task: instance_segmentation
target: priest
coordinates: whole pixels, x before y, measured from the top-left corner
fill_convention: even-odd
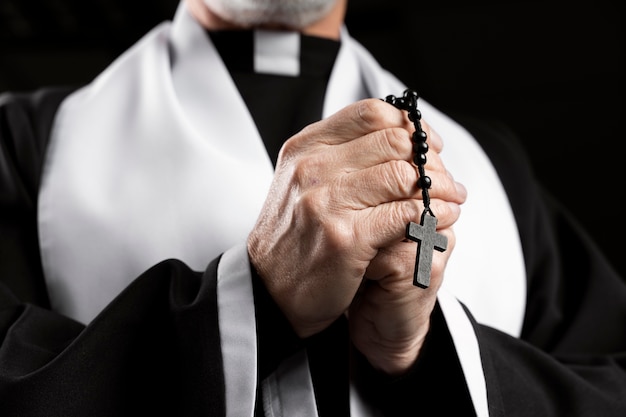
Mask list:
[[[182,0],[172,21],[159,24],[88,84],[78,89],[54,88],[0,95],[0,416],[95,416],[164,414],[182,416],[354,416],[443,415],[514,416],[622,416],[626,414],[626,284],[564,208],[539,186],[516,139],[506,128],[470,119],[452,119],[411,92],[351,37],[343,21],[347,0]],[[415,268],[428,276],[425,284],[413,286]]]

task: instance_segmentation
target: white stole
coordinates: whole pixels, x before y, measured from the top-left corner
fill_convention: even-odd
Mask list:
[[[53,309],[83,322],[89,322],[140,273],[165,258],[179,258],[195,269],[203,270],[211,259],[226,251],[218,273],[218,300],[229,300],[231,291],[244,291],[243,299],[252,303],[249,285],[225,285],[233,266],[239,281],[249,279],[246,251],[241,246],[253,226],[271,183],[273,170],[262,141],[246,107],[226,69],[202,28],[191,18],[182,3],[172,24],[165,23],[155,28],[100,75],[93,83],[68,97],[57,113],[44,168],[39,199],[39,224],[42,260]],[[452,174],[467,186],[470,195],[456,226],[457,244],[447,269],[444,288],[467,305],[478,320],[518,336],[523,318],[525,295],[525,276],[518,235],[506,196],[491,164],[479,146],[467,132],[423,100],[418,102],[424,118],[442,137],[446,145],[442,156]],[[325,98],[324,117],[361,98],[401,94],[405,86],[381,68],[370,55],[343,30],[340,49]],[[220,332],[226,335],[234,320],[249,329],[222,339],[229,415],[253,415],[256,354],[253,309],[242,315],[220,305]],[[478,384],[470,391],[479,415],[485,415],[486,397],[475,337],[467,336],[469,321],[461,316],[458,325],[452,322],[458,314],[448,313],[450,301],[441,302],[469,384]],[[353,414],[363,408],[353,396]],[[287,369],[281,379],[291,382]],[[300,373],[303,363],[293,367]]]

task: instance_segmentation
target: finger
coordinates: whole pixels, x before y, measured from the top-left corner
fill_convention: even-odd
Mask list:
[[[421,189],[417,186],[419,177],[416,168],[411,164],[405,161],[390,161],[373,167],[343,174],[332,181],[329,194],[339,206],[352,209],[363,209],[369,207],[374,207],[392,201],[412,198],[421,200],[423,196]],[[428,189],[431,200],[440,200],[460,204],[465,202],[467,194],[465,187],[454,180],[446,170],[442,172],[426,172],[431,178],[432,186]]]
[[[356,241],[363,242],[371,248],[377,250],[405,240],[406,226],[409,222],[419,223],[423,209],[423,205],[418,199],[406,199],[381,204],[376,206],[354,212],[355,216],[352,223],[353,237]],[[458,203],[436,200],[431,203],[437,211],[436,215],[438,223],[437,229],[447,230],[459,219],[461,211]]]
[[[409,131],[403,128],[393,127],[373,132],[351,141],[333,146],[327,149],[331,158],[335,158],[339,161],[344,161],[343,171],[351,171],[364,169],[393,160],[412,162],[413,147]]]
[[[431,200],[430,208],[433,214],[437,220],[437,228],[447,228],[452,226],[460,218],[461,210],[462,210],[460,204],[457,203],[439,200]],[[420,219],[414,219],[413,222],[418,223],[420,222]]]
[[[434,250],[431,267],[431,286],[436,287],[442,283],[446,266],[455,247],[456,241],[456,236],[452,227],[448,227],[441,229],[438,228],[437,232],[443,234],[447,239],[447,246],[446,250],[442,252]],[[418,245],[415,241],[414,245]]]
[[[328,150],[334,154],[329,159],[341,161],[350,161],[353,163],[345,165],[346,170],[366,168],[381,163],[392,160],[401,160],[412,161],[414,152],[412,138],[413,127],[392,127],[373,132],[349,141],[338,144]],[[443,147],[443,143],[439,135],[426,124],[422,124],[427,134],[427,142],[432,150],[429,154],[430,167],[434,169],[440,169],[443,165],[438,154]]]
[[[303,142],[310,145],[320,144],[335,145],[349,141],[376,131],[394,127],[409,128],[410,124],[405,112],[401,111],[378,99],[365,99],[352,104],[323,120],[312,124],[308,126],[292,138],[295,145],[301,146]]]
[[[367,267],[364,277],[370,280],[380,281],[383,286],[389,291],[393,290],[396,285],[404,286],[404,288],[412,287],[415,264],[416,252],[418,243],[411,241],[403,241],[380,249],[377,254]],[[436,290],[442,281],[446,265],[455,246],[456,240],[452,228],[444,228],[437,231],[445,236],[448,240],[448,245],[446,250],[442,252],[434,251],[431,273],[431,281],[430,290]]]
[[[366,270],[365,278],[372,280],[379,280],[395,277],[408,278],[404,280],[412,285],[412,279],[407,279],[412,277],[414,269],[415,259],[415,242],[411,241],[402,241],[379,250],[375,258],[371,261]]]
[[[340,175],[331,185],[330,195],[334,197],[345,208],[358,210],[377,206],[391,201],[400,200],[416,197],[416,184],[418,176],[414,167],[406,161],[400,161],[396,160],[373,166],[369,168]]]
[[[407,223],[419,218],[422,209],[421,204],[418,200],[412,199],[408,199],[381,204],[377,206],[355,212],[355,216],[352,224],[352,228],[355,240],[364,244],[374,250],[389,246],[404,239]]]
[[[443,148],[443,141],[441,137],[430,125],[427,121],[423,120],[422,119],[421,124],[422,130],[426,133],[427,137],[427,142],[429,145],[429,149],[437,153],[441,152]]]
[[[442,172],[440,171],[434,172],[427,169],[425,172],[427,176],[431,178],[431,185],[428,190],[429,195],[431,199],[439,199],[460,204],[464,203],[467,198],[467,191],[465,187],[462,183],[455,181],[451,174],[446,170]]]

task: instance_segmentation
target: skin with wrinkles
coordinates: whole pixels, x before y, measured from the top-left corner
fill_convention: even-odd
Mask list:
[[[348,314],[353,342],[374,366],[389,373],[400,373],[415,361],[429,327],[429,319],[447,260],[454,247],[454,236],[451,227],[460,215],[460,205],[465,199],[465,188],[455,183],[443,166],[439,157],[441,142],[437,135],[425,125],[429,132],[431,151],[428,174],[433,180],[430,205],[438,214],[440,230],[449,240],[448,251],[434,254],[431,287],[425,290],[413,286],[412,281],[416,246],[404,238],[406,224],[419,218],[422,209],[421,192],[416,186],[417,172],[412,162],[411,129],[405,113],[379,100],[369,99],[352,105],[324,121],[311,125],[287,141],[280,154],[274,181],[258,222],[250,236],[248,246],[251,260],[273,297],[300,336],[307,337],[324,329],[342,314]]]

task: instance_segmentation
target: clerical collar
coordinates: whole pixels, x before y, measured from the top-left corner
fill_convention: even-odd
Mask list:
[[[329,77],[339,50],[340,42],[330,39],[306,35],[294,32],[259,30],[228,30],[226,31],[207,31],[212,41],[229,70],[234,71],[251,72],[284,76]]]

